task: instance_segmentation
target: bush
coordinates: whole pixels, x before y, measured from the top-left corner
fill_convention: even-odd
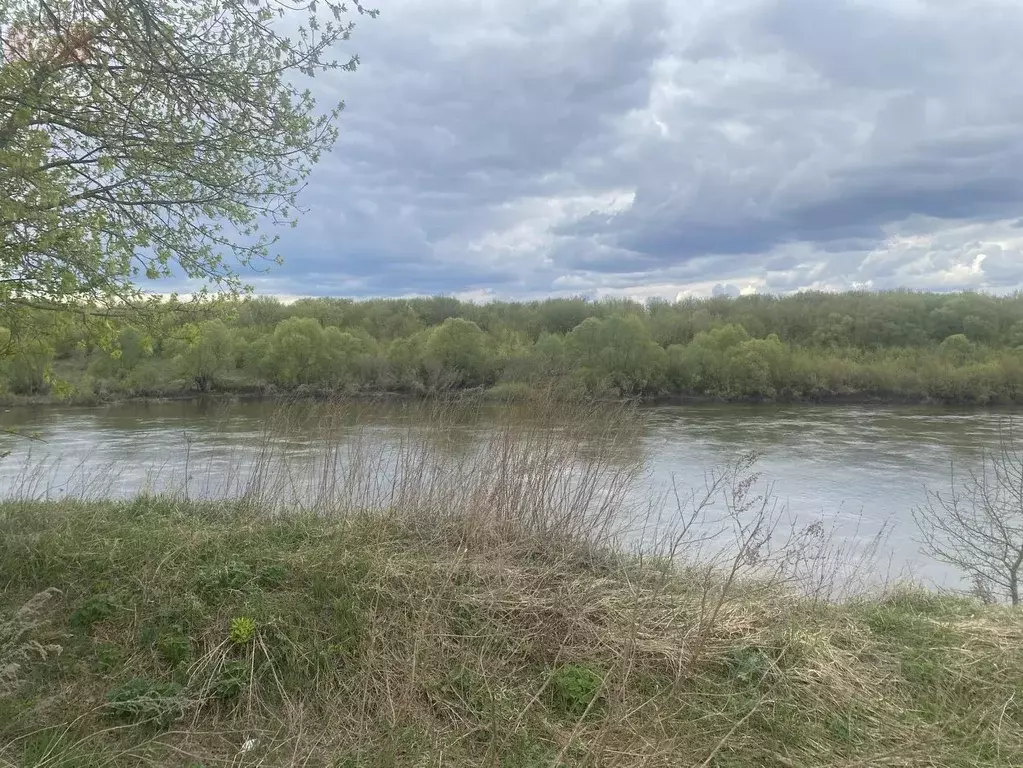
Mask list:
[[[431,333],[426,343],[424,360],[430,372],[431,382],[435,387],[462,386],[477,386],[486,382],[489,377],[489,361],[485,343],[485,334],[475,323],[459,318],[449,318]]]
[[[224,701],[229,701],[238,697],[245,689],[248,683],[250,675],[250,666],[243,661],[233,660],[225,663],[214,678],[208,692],[214,697]]]
[[[600,692],[603,684],[603,676],[590,666],[578,664],[568,664],[560,667],[554,672],[550,683],[553,694],[553,707],[562,713],[577,716],[586,712]]]
[[[112,596],[107,594],[100,594],[88,598],[71,616],[70,623],[75,628],[89,631],[93,625],[109,618],[115,614],[118,609],[118,605]]]
[[[179,666],[189,658],[191,650],[189,638],[181,633],[167,633],[157,638],[156,647],[161,658],[171,667]]]

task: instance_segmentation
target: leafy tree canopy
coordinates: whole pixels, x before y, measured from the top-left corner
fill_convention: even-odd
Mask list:
[[[119,307],[142,300],[139,280],[181,275],[231,293],[243,288],[240,269],[265,266],[274,260],[272,227],[295,222],[296,193],[318,157],[333,145],[341,102],[319,108],[302,79],[330,69],[354,70],[358,58],[336,61],[333,52],[353,30],[344,5],[334,0],[288,3],[283,0],[5,0],[0,7],[0,303],[9,314],[25,307]],[[375,14],[353,0],[356,12]]]

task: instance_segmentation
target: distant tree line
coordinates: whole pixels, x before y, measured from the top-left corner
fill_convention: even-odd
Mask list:
[[[104,335],[75,313],[39,312],[22,330],[0,327],[0,386],[6,395],[81,399],[197,392],[402,393],[427,394],[484,387],[496,395],[512,396],[542,387],[564,397],[694,397],[733,400],[817,400],[860,398],[977,403],[1023,403],[1023,295],[997,297],[974,293],[938,294],[904,292],[802,293],[785,297],[755,296],[638,303],[626,300],[554,299],[524,303],[467,304],[448,297],[376,300],[306,299],[287,304],[268,298],[252,298],[215,305],[198,318],[174,303],[104,321]]]

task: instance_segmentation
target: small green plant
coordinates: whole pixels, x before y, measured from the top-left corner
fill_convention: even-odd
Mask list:
[[[564,714],[579,715],[584,713],[598,695],[603,684],[603,676],[594,668],[581,664],[566,664],[556,669],[549,683],[553,694],[553,707]]]
[[[120,647],[111,643],[99,643],[94,648],[95,657],[94,666],[97,671],[103,673],[109,672],[116,668],[123,660],[124,654]]]
[[[451,631],[455,634],[469,637],[477,634],[481,632],[483,627],[483,623],[478,611],[466,605],[457,605],[450,618],[450,623]]]
[[[244,562],[233,560],[220,565],[203,567],[198,570],[195,581],[197,591],[207,597],[215,597],[227,591],[243,591],[249,588],[253,582],[254,576],[251,568]]]
[[[242,661],[229,661],[223,665],[211,685],[210,693],[213,697],[223,700],[230,700],[235,698],[244,690],[249,678],[249,665]]]
[[[556,764],[555,754],[551,752],[550,746],[535,739],[531,733],[519,733],[507,736],[507,742],[504,747],[509,757],[508,765],[518,768],[547,768],[552,765]]]
[[[177,634],[190,635],[207,619],[209,607],[195,592],[186,591],[166,596],[153,614],[151,620],[139,630],[142,641],[153,645],[164,634]]]
[[[166,727],[184,715],[185,709],[184,690],[181,684],[155,681],[143,678],[134,678],[112,689],[107,695],[107,705],[110,715],[116,719],[131,723],[147,723]]]
[[[771,663],[770,659],[763,649],[752,646],[742,646],[731,650],[727,657],[728,675],[745,687],[750,687],[758,685],[768,673]]]
[[[170,666],[175,667],[189,659],[191,649],[189,640],[185,635],[178,633],[165,633],[157,638],[156,648],[162,660]]]
[[[248,617],[236,617],[231,620],[230,627],[230,638],[231,642],[237,645],[242,645],[247,644],[252,641],[256,631],[256,622],[252,619]]]
[[[109,618],[115,614],[119,607],[113,596],[106,594],[99,594],[88,598],[71,616],[70,622],[73,627],[88,632],[93,625]]]

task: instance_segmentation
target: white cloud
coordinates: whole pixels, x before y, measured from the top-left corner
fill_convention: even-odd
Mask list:
[[[1023,148],[1023,5],[993,0],[959,3],[904,0],[734,0],[677,3],[664,0],[544,0],[536,3],[394,0],[377,20],[361,22],[351,43],[365,66],[317,87],[346,96],[339,147],[318,169],[303,199],[312,210],[284,240],[285,268],[258,282],[260,289],[291,294],[340,293],[367,295],[449,292],[470,297],[531,297],[548,294],[658,296],[709,295],[717,284],[745,292],[854,287],[1012,290],[1023,286]]]

